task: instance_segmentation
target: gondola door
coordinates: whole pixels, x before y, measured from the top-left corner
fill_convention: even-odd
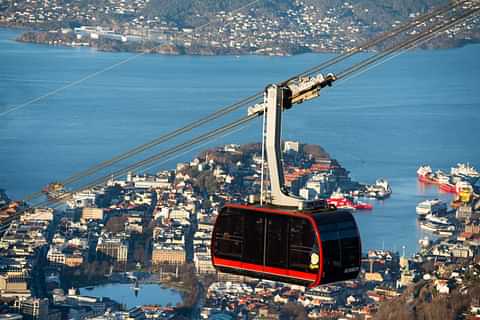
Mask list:
[[[267,223],[266,228],[265,262],[265,272],[270,273],[282,274],[286,276],[288,275],[288,254],[287,256],[288,248],[288,222],[289,218],[286,216],[279,216],[267,215],[266,219]]]
[[[265,216],[263,213],[253,212],[246,212],[244,216],[245,221],[244,230],[245,248],[243,258],[244,263],[243,267],[249,269],[255,269],[256,271],[263,272],[264,264],[264,255],[265,237],[264,233],[265,229]]]

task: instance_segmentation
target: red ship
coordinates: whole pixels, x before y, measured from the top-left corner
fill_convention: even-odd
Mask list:
[[[417,171],[417,176],[419,181],[424,183],[431,184],[437,184],[438,182],[436,179],[434,174],[430,166],[421,166]]]
[[[450,183],[443,183],[439,185],[439,188],[443,191],[451,193],[457,193],[457,191],[456,186]]]
[[[335,205],[335,207],[340,209],[352,211],[355,210],[372,210],[374,206],[368,203],[354,201],[346,197],[341,193],[337,191],[337,192],[332,193],[332,195],[327,199],[327,203]]]

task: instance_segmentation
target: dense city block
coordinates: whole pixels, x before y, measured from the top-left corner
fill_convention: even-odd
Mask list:
[[[467,317],[479,312],[480,269],[479,265],[480,245],[479,201],[474,199],[464,204],[472,209],[467,217],[452,211],[457,231],[446,237],[422,240],[420,251],[412,257],[386,249],[370,250],[362,256],[362,271],[359,279],[312,288],[221,273],[212,266],[210,243],[215,218],[224,203],[248,203],[260,192],[262,163],[261,144],[229,145],[204,151],[189,163],[178,163],[175,169],[151,174],[130,174],[120,179],[111,179],[106,184],[72,194],[64,206],[56,208],[27,208],[28,204],[10,200],[3,191],[0,200],[4,205],[0,215],[2,221],[21,209],[27,212],[5,230],[0,243],[0,290],[3,301],[1,319],[142,319],[147,318],[166,319],[223,317],[230,318],[343,318],[368,319],[375,315],[381,319],[388,318],[388,313],[405,314],[405,319],[428,312],[434,306],[446,314],[462,313]],[[286,184],[291,191],[311,199],[328,197],[340,193],[348,197],[368,197],[371,186],[352,181],[347,170],[318,146],[285,141],[283,145]],[[129,308],[120,301],[90,296],[78,290],[108,283],[129,283],[136,294],[148,283],[157,283],[181,291],[182,301],[176,305],[145,305]],[[54,183],[45,189],[46,196],[52,198],[69,193]],[[415,309],[408,308],[403,302],[419,296]],[[447,304],[448,299],[456,299],[457,304]]]

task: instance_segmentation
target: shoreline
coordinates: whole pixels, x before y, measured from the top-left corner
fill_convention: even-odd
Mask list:
[[[5,26],[0,24],[0,28],[7,30],[13,30],[21,32],[13,41],[21,43],[26,43],[43,45],[51,47],[74,48],[86,47],[101,52],[143,54],[169,56],[198,56],[205,57],[234,56],[238,57],[243,56],[271,56],[276,57],[295,56],[309,53],[312,54],[340,54],[352,48],[335,50],[331,49],[313,50],[309,48],[302,46],[297,47],[292,50],[285,50],[279,47],[274,50],[259,49],[255,51],[247,50],[236,50],[206,46],[199,46],[195,48],[190,48],[179,44],[167,43],[161,44],[153,42],[143,41],[129,42],[120,40],[106,39],[86,39],[82,42],[77,41],[74,32],[64,33],[58,30],[49,32],[22,26]],[[425,44],[415,48],[414,50],[434,50],[457,49],[473,44],[480,44],[480,39],[472,38],[467,39],[447,38],[438,44],[434,45]],[[364,52],[378,52],[382,49],[375,48]]]
[[[122,305],[132,304],[132,301],[128,302],[124,301],[133,298],[126,295],[127,292],[132,295],[135,295],[135,291],[131,288],[131,283],[117,282],[110,282],[104,284],[94,285],[86,287],[79,287],[78,291],[81,296],[91,296],[99,298],[102,297],[106,297],[119,304]],[[141,284],[139,287],[139,293],[146,290],[149,291],[153,288],[162,290],[161,296],[167,297],[167,300],[171,300],[172,296],[167,296],[172,294],[179,297],[179,301],[175,303],[169,302],[157,304],[163,306],[181,304],[185,300],[184,292],[174,287],[168,286],[163,283],[149,283],[147,284]],[[103,295],[102,290],[111,290],[115,288],[118,290],[126,290],[122,295],[123,301],[119,301],[117,297],[112,297],[112,295]],[[153,305],[147,301],[146,301],[134,301],[140,305]],[[141,296],[135,296],[135,300],[136,299],[144,300],[146,297],[141,298]],[[95,294],[91,294],[96,290],[101,290]],[[116,286],[120,285],[120,287]]]

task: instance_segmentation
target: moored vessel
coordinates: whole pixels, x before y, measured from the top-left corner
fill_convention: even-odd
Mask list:
[[[451,233],[455,230],[455,226],[453,225],[447,225],[435,223],[427,220],[420,222],[420,224],[421,228],[426,230],[432,232],[439,234],[441,233],[445,234],[447,233]]]
[[[447,209],[447,204],[444,202],[438,199],[434,199],[432,200],[426,200],[419,203],[416,207],[416,212],[419,217],[424,217],[429,214],[439,215],[443,215],[446,213]]]
[[[452,167],[451,170],[451,174],[457,176],[458,176],[466,180],[472,184],[474,184],[478,181],[480,177],[480,173],[472,166],[470,164],[458,163],[456,167]]]
[[[327,199],[327,203],[330,204],[335,205],[335,207],[344,210],[352,211],[357,210],[371,210],[373,209],[373,205],[369,203],[359,201],[355,201],[355,200],[348,196],[346,196],[338,190],[334,192],[333,192],[331,196]]]
[[[434,174],[431,167],[427,165],[423,166],[420,166],[417,171],[417,174],[418,180],[424,183],[436,184],[434,183],[436,183]]]
[[[442,183],[440,184],[439,185],[439,189],[445,192],[452,193],[457,193],[457,189],[455,185],[451,183]]]

